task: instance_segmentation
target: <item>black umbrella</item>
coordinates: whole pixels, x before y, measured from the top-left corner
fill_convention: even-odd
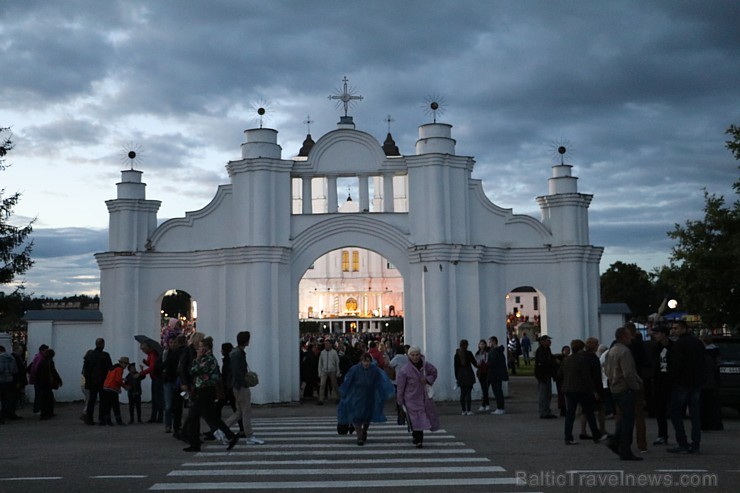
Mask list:
[[[145,335],[134,335],[134,339],[142,344],[146,345],[158,353],[158,354],[162,354],[163,348],[159,342]]]

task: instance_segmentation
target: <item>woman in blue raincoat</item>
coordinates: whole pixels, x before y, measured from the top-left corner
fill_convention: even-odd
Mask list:
[[[437,369],[430,363],[426,362],[418,347],[412,347],[407,351],[409,362],[397,374],[396,378],[397,390],[397,402],[407,414],[409,425],[412,430],[412,441],[417,448],[421,448],[423,440],[423,430],[435,431],[441,427],[435,403],[425,387],[434,383],[437,378]]]
[[[387,421],[383,412],[384,402],[392,397],[395,390],[385,371],[380,370],[370,354],[364,353],[361,357],[359,363],[351,367],[345,376],[342,384],[339,389],[340,401],[337,412],[338,425],[353,425],[357,433],[357,445],[363,445],[367,439],[367,432],[371,422],[381,423]]]

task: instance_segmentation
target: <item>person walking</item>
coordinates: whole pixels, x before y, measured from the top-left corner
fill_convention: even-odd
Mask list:
[[[631,449],[635,417],[635,406],[636,396],[642,384],[642,380],[637,371],[633,357],[629,348],[633,336],[626,327],[620,327],[615,332],[616,341],[607,354],[605,368],[608,378],[611,392],[621,416],[616,425],[616,429],[612,439],[608,442],[608,446],[614,453],[618,454],[621,460],[630,461],[640,461],[642,457],[635,456]]]
[[[671,448],[667,452],[682,454],[700,454],[701,432],[701,409],[700,400],[701,388],[705,381],[706,375],[705,347],[703,343],[689,331],[688,326],[684,320],[677,320],[672,324],[671,334],[676,337],[669,366],[669,370],[673,379],[673,383],[670,407],[670,416],[675,432],[677,447]],[[684,425],[684,415],[688,407],[691,423],[691,443],[688,442]]]
[[[182,449],[187,452],[200,451],[201,445],[200,436],[200,418],[202,417],[211,429],[222,431],[228,440],[227,450],[231,450],[238,442],[239,438],[217,415],[216,408],[216,387],[220,374],[217,361],[213,354],[213,338],[206,337],[196,347],[196,357],[192,364],[191,374],[194,378],[194,394],[190,417],[192,421],[189,431],[189,447]]]
[[[437,369],[422,356],[419,347],[411,346],[408,351],[409,362],[397,373],[397,402],[405,411],[412,433],[412,442],[418,448],[423,448],[423,434],[424,430],[436,431],[440,428],[438,413],[433,398],[428,395],[427,387],[433,384],[437,378]]]
[[[368,353],[364,353],[361,357],[359,363],[351,367],[344,379],[339,389],[340,401],[337,410],[337,419],[338,425],[352,425],[357,433],[357,445],[362,446],[367,440],[369,427],[371,422],[381,423],[387,421],[383,411],[383,407],[386,400],[393,396],[394,389],[385,371],[379,368],[375,359]]]
[[[8,349],[7,351],[4,345],[0,345],[0,404],[2,407],[2,414],[0,414],[0,423],[12,419],[15,413],[15,409],[11,406],[14,388],[14,381],[19,369],[16,361]]]
[[[580,405],[590,427],[594,441],[598,442],[607,438],[607,433],[602,434],[598,427],[594,413],[594,407],[599,394],[600,377],[598,381],[594,378],[591,364],[584,350],[586,344],[582,340],[576,339],[571,342],[572,355],[564,361],[559,370],[562,376],[566,405],[566,417],[564,425],[564,437],[566,445],[575,445],[579,443],[573,438],[573,427],[575,420],[577,407]]]
[[[459,347],[456,351],[453,360],[453,365],[456,382],[460,390],[460,402],[462,410],[462,415],[468,415],[472,416],[474,414],[471,409],[472,403],[472,390],[476,379],[475,375],[476,361],[475,357],[469,349],[469,341],[463,338],[459,343]]]
[[[486,411],[490,410],[488,374],[488,347],[485,339],[481,339],[478,344],[478,348],[475,354],[476,364],[476,375],[481,386],[482,396],[482,401],[478,411]]]
[[[538,406],[540,419],[553,419],[557,417],[552,412],[550,406],[552,398],[552,382],[554,374],[555,362],[550,348],[552,339],[546,335],[542,335],[538,341],[538,347],[535,353],[535,365],[534,374],[538,384]]]
[[[43,358],[45,351],[49,348],[47,344],[42,344],[39,346],[38,353],[34,357],[32,361],[28,366],[27,371],[29,384],[34,386],[34,391],[33,414],[38,414],[40,410],[39,405],[39,390],[36,383],[36,375],[38,366]]]
[[[526,332],[522,332],[522,336],[520,342],[524,363],[528,367],[530,363],[531,341]]]
[[[125,386],[123,371],[128,368],[130,362],[128,357],[122,356],[117,363],[112,366],[107,375],[101,395],[101,407],[103,420],[100,421],[99,425],[113,425],[110,413],[113,412],[117,425],[124,425],[121,414],[119,396],[122,390]]]
[[[323,399],[325,395],[327,380],[329,380],[331,386],[330,393],[335,395],[337,405],[339,401],[338,394],[338,383],[337,383],[339,372],[339,357],[338,353],[334,348],[333,341],[327,337],[324,341],[324,350],[319,354],[318,373],[320,380],[319,393],[317,405],[323,405]]]
[[[228,427],[241,419],[247,444],[252,445],[258,445],[266,443],[254,435],[251,422],[251,388],[247,386],[246,379],[248,368],[245,349],[249,345],[251,334],[249,331],[242,331],[237,334],[236,342],[237,346],[232,351],[229,356],[230,362],[231,380],[230,384],[234,392],[236,404],[236,411],[225,421]]]
[[[97,338],[95,342],[95,348],[87,351],[84,359],[82,372],[85,378],[85,385],[89,392],[85,421],[86,425],[91,425],[95,424],[93,417],[96,402],[99,398],[102,399],[103,386],[109,370],[113,365],[109,354],[104,350],[106,341],[102,338]],[[102,406],[99,407],[98,421],[104,423]]]
[[[649,332],[654,343],[653,347],[652,356],[654,370],[652,391],[650,397],[651,409],[658,426],[658,435],[652,445],[668,445],[668,411],[671,395],[672,381],[669,369],[669,364],[673,343],[669,337],[670,328],[664,326],[654,325]]]
[[[62,380],[56,369],[54,361],[55,352],[51,347],[44,351],[44,357],[40,360],[36,376],[37,385],[40,391],[40,398],[39,407],[41,420],[48,420],[55,416],[54,409],[55,401],[53,391],[63,386]]]
[[[488,340],[489,347],[488,350],[487,373],[487,380],[493,393],[496,403],[496,409],[490,413],[496,415],[501,415],[505,414],[505,403],[503,389],[503,382],[509,380],[506,362],[504,345],[498,345],[498,340],[495,336],[491,336]]]

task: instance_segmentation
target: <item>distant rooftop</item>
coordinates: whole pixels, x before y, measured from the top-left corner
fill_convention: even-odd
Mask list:
[[[68,310],[29,310],[25,312],[23,319],[29,321],[33,320],[78,321],[103,321],[103,314],[97,309],[84,310],[86,309],[70,309]]]

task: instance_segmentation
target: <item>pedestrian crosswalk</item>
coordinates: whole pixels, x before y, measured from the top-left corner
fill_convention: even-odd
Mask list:
[[[156,491],[193,491],[260,490],[264,491],[333,489],[365,491],[371,489],[394,491],[401,488],[434,488],[440,491],[460,491],[478,486],[487,488],[479,491],[518,491],[521,485],[515,476],[443,430],[425,433],[423,449],[412,447],[410,434],[404,428],[393,423],[371,424],[366,445],[358,446],[354,435],[341,436],[336,433],[336,421],[332,418],[255,418],[252,423],[255,434],[267,442],[262,445],[247,445],[242,439],[232,451],[225,451],[223,445],[208,445],[168,474],[168,481],[156,483],[149,489]]]

